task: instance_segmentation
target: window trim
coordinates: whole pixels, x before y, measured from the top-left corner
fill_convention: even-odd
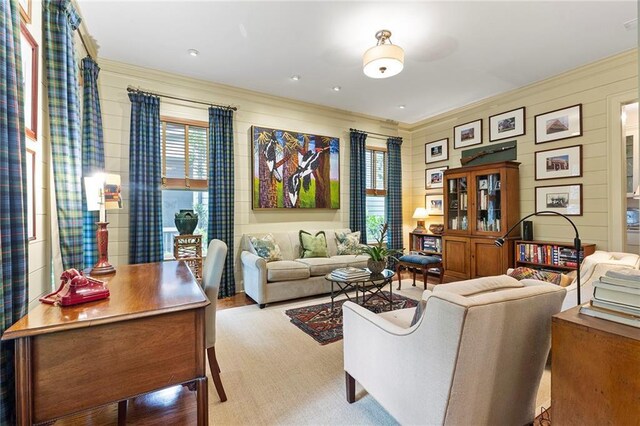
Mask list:
[[[204,121],[185,119],[166,116],[160,116],[162,131],[162,152],[166,153],[166,123],[179,125],[183,125],[185,130],[185,172],[188,173],[189,167],[189,126],[204,128],[206,132],[206,139],[209,140],[209,124]],[[166,178],[166,155],[162,155],[162,189],[181,190],[179,189],[194,190],[206,190],[208,187],[208,179],[193,179],[188,176],[181,178]],[[207,142],[205,158],[209,159],[209,147]],[[207,165],[207,174],[208,172],[208,163]]]
[[[366,188],[366,195],[375,196],[385,197],[387,194],[386,184],[387,176],[387,168],[385,163],[383,170],[383,181],[384,189]],[[376,152],[383,152],[385,161],[386,163],[387,149],[382,147],[366,146],[364,150]],[[373,155],[372,158],[373,160],[371,170],[371,182],[374,183],[375,179],[376,164],[375,155]]]

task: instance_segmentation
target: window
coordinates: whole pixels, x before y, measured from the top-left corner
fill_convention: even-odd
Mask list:
[[[366,216],[367,242],[370,243],[374,242],[380,228],[385,222],[386,182],[386,150],[382,148],[367,147],[365,154],[366,168]]]
[[[208,219],[208,123],[162,117],[162,167],[163,245],[164,259],[173,259],[173,239],[178,233],[174,221],[175,213],[185,209],[195,210],[199,217],[198,225],[194,233],[202,235],[203,255],[206,254]]]

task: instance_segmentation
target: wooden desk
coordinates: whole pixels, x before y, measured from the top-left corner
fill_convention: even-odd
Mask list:
[[[205,366],[205,308],[209,303],[203,291],[184,262],[164,262],[148,264],[119,266],[115,275],[100,278],[108,282],[111,295],[109,299],[64,308],[41,304],[7,330],[2,337],[3,340],[15,339],[17,416],[19,425],[29,425],[54,419],[91,408],[128,399],[141,394],[183,383],[196,382],[198,425],[208,425],[207,380]]]
[[[551,398],[552,422],[554,426],[573,425],[638,425],[640,420],[640,329],[634,327],[579,314],[577,307],[555,315],[552,320],[552,343]]]

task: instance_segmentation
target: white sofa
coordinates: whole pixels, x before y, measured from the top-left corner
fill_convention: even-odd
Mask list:
[[[366,267],[368,256],[364,255],[337,255],[337,249],[336,232],[352,232],[348,229],[328,229],[324,230],[326,237],[329,257],[323,258],[300,258],[301,254],[298,230],[286,232],[271,233],[281,250],[282,260],[269,262],[258,256],[250,242],[249,236],[262,237],[268,233],[244,234],[242,240],[241,264],[245,293],[258,303],[261,309],[269,303],[331,292],[331,283],[325,279],[325,275],[337,268],[349,266],[358,267]],[[318,230],[304,230],[314,235]]]

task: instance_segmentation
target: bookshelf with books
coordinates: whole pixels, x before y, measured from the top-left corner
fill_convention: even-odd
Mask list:
[[[410,247],[410,251],[428,255],[442,255],[442,236],[440,235],[425,233],[418,233],[410,232],[409,235]]]
[[[514,251],[515,266],[529,267],[535,269],[546,269],[560,272],[577,270],[575,247],[570,243],[543,241],[529,241],[519,240],[515,242]],[[581,262],[585,257],[594,253],[596,246],[595,244],[583,243],[580,258]]]

